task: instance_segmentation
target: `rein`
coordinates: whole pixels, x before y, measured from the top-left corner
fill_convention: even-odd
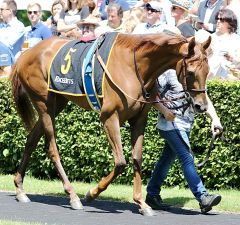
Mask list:
[[[162,99],[151,101],[150,100],[150,94],[146,89],[144,86],[144,83],[140,75],[139,70],[137,65],[136,56],[136,49],[134,49],[134,60],[135,72],[138,79],[140,83],[143,95],[144,100],[140,100],[132,97],[129,95],[113,81],[112,77],[110,73],[102,59],[99,53],[98,49],[96,50],[97,58],[99,62],[103,68],[108,77],[115,86],[125,95],[129,98],[137,102],[140,102],[146,104],[150,104],[163,103],[175,101],[179,99],[180,98],[173,98],[164,100]],[[206,91],[206,89],[188,89],[187,86],[187,74],[186,76],[187,69],[186,62],[186,58],[184,57],[182,61],[182,63],[180,71],[178,75],[179,76],[182,72],[184,77],[183,86],[183,92],[185,92],[189,97],[189,95],[188,91],[201,92],[205,93]]]
[[[141,100],[134,98],[129,95],[121,88],[115,83],[117,82],[114,82],[110,73],[103,61],[99,53],[98,49],[97,48],[96,55],[97,53],[97,58],[99,62],[103,68],[108,77],[115,86],[125,95],[129,98],[135,101],[140,102],[145,104],[149,104],[158,103],[164,100],[152,101],[146,100],[150,98],[148,97],[149,98],[145,98],[146,96],[144,95],[143,94],[144,99],[147,99],[145,100]],[[145,88],[143,84],[143,90],[145,90],[147,96],[148,94],[149,96],[149,93],[147,93]],[[136,64],[135,67],[136,69]],[[139,74],[138,75],[140,78]]]
[[[214,148],[214,144],[215,142],[218,138],[222,140],[223,141],[227,141],[227,140],[224,136],[221,128],[220,130],[218,127],[214,128],[216,129],[216,132],[214,132],[211,139],[210,146],[208,150],[207,154],[205,158],[201,163],[197,164],[198,169],[199,168],[201,167],[208,161],[212,151]]]

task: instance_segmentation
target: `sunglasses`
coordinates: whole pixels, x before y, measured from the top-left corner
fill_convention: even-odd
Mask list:
[[[30,11],[26,12],[30,15],[33,14],[35,15],[38,14],[39,11]]]
[[[173,11],[174,11],[178,8],[174,6],[170,9]]]
[[[231,19],[226,18],[222,18],[218,17],[217,16],[216,21],[225,22],[229,22],[227,23],[231,22]]]
[[[157,10],[150,7],[146,7],[145,10],[148,11],[153,12],[151,13],[156,12],[161,12]]]

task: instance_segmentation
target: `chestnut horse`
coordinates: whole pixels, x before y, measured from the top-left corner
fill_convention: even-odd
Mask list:
[[[135,35],[119,34],[115,42],[107,67],[109,74],[105,76],[103,87],[104,95],[101,99],[101,105],[100,118],[112,149],[114,160],[114,167],[110,174],[100,180],[97,186],[88,191],[86,195],[86,200],[92,200],[98,197],[118,175],[122,173],[126,163],[123,153],[120,131],[120,126],[126,121],[130,123],[133,167],[134,171],[133,199],[140,207],[140,212],[145,215],[153,215],[153,211],[145,202],[142,195],[141,167],[142,161],[142,148],[144,132],[147,121],[147,115],[152,102],[144,99],[144,90],[150,95],[150,99],[154,99],[156,95],[156,80],[160,74],[169,69],[176,69],[178,77],[184,88],[191,96],[193,105],[196,111],[201,112],[206,111],[207,107],[205,88],[206,78],[209,70],[205,51],[211,42],[210,38],[202,44],[196,43],[194,38],[188,40],[181,36],[164,33],[158,34]],[[25,147],[24,154],[14,180],[16,188],[16,199],[21,202],[30,201],[23,189],[23,180],[30,156],[42,136],[45,135],[48,145],[48,153],[62,181],[65,192],[69,195],[71,208],[76,209],[82,209],[83,207],[68,178],[61,163],[55,137],[55,118],[64,108],[69,100],[81,107],[90,110],[86,96],[73,96],[50,92],[48,88],[48,73],[51,61],[56,53],[68,40],[57,38],[51,38],[40,43],[22,54],[16,63],[11,76],[14,100],[18,111],[25,125],[30,130]],[[38,117],[33,113],[37,112]]]

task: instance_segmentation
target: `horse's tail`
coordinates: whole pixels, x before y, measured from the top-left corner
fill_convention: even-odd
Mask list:
[[[14,100],[17,111],[23,122],[25,127],[28,131],[31,131],[36,121],[36,114],[32,104],[29,97],[26,92],[19,78],[18,73],[17,65],[16,63],[13,67],[12,72],[10,77],[12,88],[13,100]]]

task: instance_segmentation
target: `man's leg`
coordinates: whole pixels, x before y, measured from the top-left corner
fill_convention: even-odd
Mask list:
[[[150,180],[147,186],[147,190],[146,203],[154,209],[159,210],[165,210],[169,209],[169,205],[163,203],[163,202],[160,195],[160,188],[166,177],[170,168],[176,157],[175,153],[173,152],[167,142],[165,142],[165,145],[162,153],[157,163],[156,164]]]
[[[213,208],[211,207],[214,206],[218,204],[221,200],[221,196],[219,195],[212,195],[208,194],[203,184],[201,179],[196,170],[193,157],[190,150],[189,141],[189,133],[187,132],[176,130],[172,130],[174,131],[162,131],[160,132],[162,137],[166,139],[171,149],[174,151],[178,158],[180,162],[182,170],[183,170],[184,176],[187,181],[189,187],[196,198],[199,201],[201,210],[204,214],[205,213]]]

